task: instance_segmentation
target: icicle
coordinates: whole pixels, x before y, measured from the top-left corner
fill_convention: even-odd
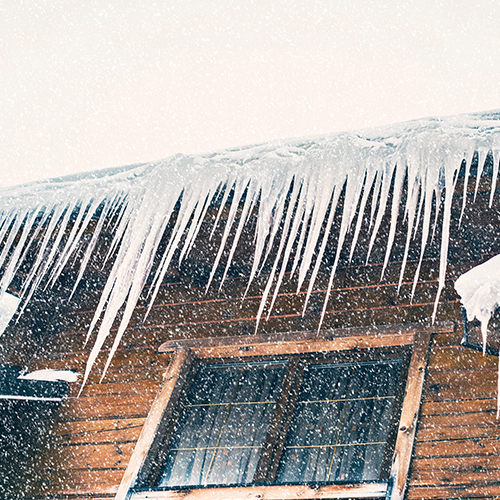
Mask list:
[[[382,276],[389,262],[395,236],[402,225],[399,217],[405,176],[407,180],[407,197],[404,212],[407,234],[398,286],[401,286],[412,241],[421,230],[420,254],[412,289],[413,297],[431,231],[433,199],[436,205],[432,236],[438,227],[443,188],[445,195],[441,226],[440,270],[433,319],[435,318],[440,294],[445,282],[452,199],[461,162],[465,157],[465,180],[460,222],[463,216],[473,154],[477,150],[478,164],[474,200],[487,155],[493,154],[492,188],[489,203],[493,201],[500,160],[500,112],[438,119],[418,120],[385,128],[266,144],[196,156],[176,155],[163,161],[111,170],[104,174],[84,174],[73,180],[56,180],[0,190],[0,297],[29,256],[31,264],[23,283],[24,305],[39,287],[51,287],[68,267],[74,265],[76,277],[73,292],[84,277],[104,230],[113,235],[102,265],[109,266],[110,270],[86,338],[96,335],[84,376],[85,383],[121,308],[124,312],[114,337],[103,375],[107,370],[152,270],[153,262],[157,263],[147,301],[146,319],[175,255],[179,252],[179,264],[190,255],[211,204],[220,202],[211,236],[220,229],[223,237],[212,261],[209,286],[213,280],[226,250],[228,254],[219,288],[223,285],[245,227],[256,212],[253,261],[246,290],[268,262],[271,268],[259,307],[257,325],[271,295],[268,316],[273,308],[287,269],[297,274],[297,291],[302,289],[308,277],[305,308],[322,267],[335,217],[340,216],[340,229],[321,318],[323,320],[342,250],[349,250],[349,259],[353,258],[357,242],[363,230],[363,217],[369,210],[367,263],[390,203],[389,228],[382,268]],[[175,212],[175,222],[169,231],[163,256],[156,253]],[[350,248],[344,249],[356,217]],[[344,205],[337,206],[343,189],[345,193]],[[371,208],[366,207],[372,192]],[[227,211],[227,221],[220,220]]]
[[[465,164],[464,184],[463,195],[462,207],[458,226],[460,229],[466,205],[467,199],[467,193],[468,181],[470,173],[470,169],[473,157],[474,151],[472,147],[466,155]]]
[[[280,262],[281,266],[270,305],[267,320],[272,310],[280,288],[286,269],[286,265],[289,261],[289,259],[301,220],[300,214],[303,203],[304,190],[302,188],[302,183],[295,179],[292,194],[291,192],[290,201],[283,231],[284,236],[281,241],[277,257],[274,264]],[[296,207],[295,217],[292,217]],[[286,245],[282,254],[285,241]],[[264,303],[264,294],[262,301]]]
[[[494,196],[496,187],[498,174],[499,170],[500,152],[494,148],[493,153],[493,164],[492,183],[490,195],[489,206],[491,208],[493,201]]]
[[[476,200],[476,198],[478,190],[480,180],[484,166],[488,151],[488,149],[479,149],[478,152],[478,164],[476,177],[476,181],[474,195],[474,203]]]
[[[352,260],[358,239],[362,224],[366,205],[368,198],[375,181],[377,173],[373,168],[368,167],[367,174],[364,183],[364,190],[359,209],[358,219],[356,225],[350,252],[349,257],[349,262]],[[375,191],[372,201],[373,206],[376,206],[376,202]]]
[[[391,216],[389,233],[384,261],[382,267],[381,276],[381,280],[383,279],[384,273],[388,263],[396,231],[399,209],[400,211],[400,202],[402,193],[404,177],[405,177],[405,166],[401,165],[397,165],[396,168],[391,211]]]
[[[366,264],[368,264],[372,249],[386,209],[392,179],[395,166],[395,164],[393,161],[387,162],[381,172],[382,178],[381,177],[380,200],[377,205],[377,209],[375,221],[373,227],[371,230],[371,236],[368,248],[366,260]]]

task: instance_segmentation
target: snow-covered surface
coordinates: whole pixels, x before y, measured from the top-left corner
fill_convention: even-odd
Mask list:
[[[481,323],[481,327],[483,347],[483,354],[486,350],[487,340],[487,333],[488,324],[492,314],[500,305],[500,254],[473,268],[459,277],[455,283],[455,288],[457,292],[461,297],[461,301],[466,310],[468,320],[478,319]],[[499,372],[497,392],[497,418],[500,418],[500,357],[499,359]]]
[[[0,296],[0,335],[3,333],[11,319],[16,311],[19,304],[20,300],[19,298],[9,293],[4,293],[3,296]]]
[[[50,381],[58,381],[77,382],[78,374],[70,370],[64,370],[42,369],[44,370],[39,370],[19,376],[19,379],[29,380]]]
[[[495,189],[500,157],[500,111],[424,119],[381,128],[310,138],[288,140],[194,156],[179,154],[157,162],[113,169],[103,173],[86,174],[25,185],[0,191],[0,242],[4,241],[0,254],[0,265],[4,270],[0,285],[0,296],[5,291],[23,260],[27,243],[38,236],[38,252],[22,293],[27,299],[44,280],[53,283],[82,241],[82,237],[96,211],[101,208],[96,230],[79,264],[81,279],[99,234],[113,215],[118,215],[112,248],[119,250],[88,333],[99,330],[87,366],[84,383],[121,307],[125,308],[106,366],[106,370],[126,328],[149,273],[164,230],[177,203],[179,210],[174,229],[155,275],[149,301],[151,307],[164,276],[179,244],[181,261],[189,253],[210,203],[223,191],[222,207],[226,204],[230,191],[234,191],[220,249],[214,257],[212,279],[227,245],[231,253],[224,269],[229,267],[242,230],[255,206],[259,208],[254,243],[254,260],[249,282],[257,275],[282,223],[283,233],[259,310],[257,325],[268,300],[273,304],[296,244],[299,250],[291,265],[298,274],[299,289],[306,286],[309,296],[320,268],[335,210],[344,187],[345,197],[337,247],[327,249],[336,255],[328,288],[330,290],[346,234],[353,230],[352,256],[361,227],[361,217],[356,218],[356,207],[363,213],[372,186],[378,202],[371,205],[369,237],[371,250],[386,209],[390,209],[391,220],[384,265],[388,262],[397,228],[397,213],[403,209],[407,220],[407,243],[401,270],[401,283],[410,244],[418,246],[422,257],[432,231],[431,215],[434,196],[439,202],[444,194],[439,281],[434,318],[440,294],[445,282],[452,198],[458,171],[465,159],[467,180],[474,151],[479,155],[479,179],[488,152],[492,152],[494,161],[492,197]],[[403,186],[407,171],[408,196],[404,207],[400,207]],[[230,244],[227,237],[232,228],[236,230],[236,236]],[[421,241],[411,241],[420,227]],[[392,206],[388,206],[393,178]],[[69,226],[69,237],[63,240],[65,229]],[[287,200],[296,211],[286,210]],[[415,285],[420,271],[419,263],[415,277]],[[243,211],[236,217],[240,202]],[[322,317],[328,304],[326,296]],[[312,277],[305,283],[309,270]],[[37,230],[31,230],[36,221]]]
[[[467,312],[468,321],[472,321],[475,318],[479,320],[481,324],[482,337],[484,350],[486,348],[487,334],[487,327],[492,314],[500,305],[500,255],[498,255],[477,266],[460,276],[455,283],[455,288],[457,292],[461,297],[461,301]]]

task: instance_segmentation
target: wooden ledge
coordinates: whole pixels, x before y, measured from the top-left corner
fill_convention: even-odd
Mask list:
[[[279,344],[282,350],[281,354],[290,353],[288,347],[300,345],[302,347],[299,352],[313,352],[318,349],[313,345],[320,342],[324,343],[327,350],[341,350],[371,347],[388,347],[392,345],[405,345],[412,344],[415,332],[446,333],[453,333],[455,329],[455,323],[448,321],[429,324],[414,323],[368,327],[330,329],[310,332],[299,332],[237,336],[214,338],[210,338],[170,340],[160,345],[158,352],[163,353],[170,353],[180,348],[188,348],[206,355],[211,351],[228,351],[228,355],[237,355],[236,351],[243,356],[266,354],[261,352],[266,344]],[[371,339],[368,346],[367,337]]]
[[[306,485],[290,486],[259,486],[216,488],[186,489],[162,491],[136,492],[131,495],[130,500],[177,500],[181,499],[192,500],[295,500],[341,498],[347,499],[358,498],[385,498],[387,490],[387,483],[369,483],[356,485],[334,485],[310,486]]]

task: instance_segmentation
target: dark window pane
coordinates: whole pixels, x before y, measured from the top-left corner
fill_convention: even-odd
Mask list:
[[[358,482],[379,479],[380,470],[385,448],[385,443],[374,445],[346,446],[336,446],[328,479],[331,482],[339,481]]]
[[[281,466],[278,472],[277,483],[296,483],[323,482],[328,480],[328,473],[329,469],[335,449],[334,447],[327,447],[315,446],[317,447],[306,448],[296,447],[298,448],[287,447],[282,456]]]
[[[245,484],[252,481],[274,409],[285,371],[285,363],[280,361],[272,363],[230,363],[222,365],[201,365],[198,369],[187,395],[186,400],[168,447],[167,454],[159,481],[157,486],[194,486],[216,484]]]
[[[314,401],[333,400],[345,397],[348,390],[353,367],[349,364],[339,365],[310,365],[305,368],[298,401]]]
[[[222,365],[201,365],[198,369],[188,394],[186,404],[193,404],[228,403],[232,398],[239,378],[241,373],[241,366],[235,365],[228,365],[227,367]]]
[[[402,360],[380,360],[367,362],[309,366],[305,371],[287,436],[277,475],[277,483],[327,481],[347,481],[352,482],[378,479],[380,474],[402,364]]]
[[[254,448],[245,448],[241,449],[235,448],[218,448],[215,453],[214,460],[207,479],[206,484],[246,484],[252,481],[257,465],[260,452],[260,447]]]

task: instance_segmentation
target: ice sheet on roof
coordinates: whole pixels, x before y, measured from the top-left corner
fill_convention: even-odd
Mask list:
[[[354,253],[361,226],[361,217],[356,215],[364,213],[370,189],[379,202],[371,205],[369,237],[371,251],[385,211],[390,210],[391,220],[384,265],[388,263],[398,223],[398,213],[403,209],[407,220],[407,243],[401,270],[402,278],[410,245],[417,245],[422,259],[432,227],[431,215],[434,198],[438,207],[444,193],[439,281],[434,318],[440,294],[445,282],[452,198],[458,171],[465,160],[467,180],[474,151],[478,152],[478,180],[488,153],[492,151],[494,163],[491,197],[495,190],[500,151],[500,111],[441,118],[423,119],[381,128],[311,138],[288,140],[200,155],[175,155],[161,161],[25,185],[0,191],[0,268],[3,272],[0,284],[0,296],[4,293],[23,260],[28,243],[36,239],[38,248],[22,292],[27,300],[41,283],[54,283],[82,241],[82,237],[92,218],[98,216],[96,229],[78,265],[81,279],[100,232],[111,217],[118,216],[112,245],[117,254],[88,333],[99,330],[84,376],[85,381],[121,307],[124,311],[105,370],[119,343],[152,267],[153,258],[174,208],[179,211],[175,226],[153,279],[153,290],[149,298],[150,306],[179,246],[181,261],[188,255],[210,202],[222,194],[222,205],[230,204],[229,216],[224,223],[222,244],[214,259],[212,279],[227,245],[231,254],[224,268],[229,268],[241,232],[254,208],[258,208],[251,282],[258,273],[281,226],[286,237],[277,242],[278,248],[258,312],[257,326],[267,303],[273,305],[288,264],[298,273],[299,288],[307,287],[309,297],[319,272],[340,194],[345,190],[337,247],[327,249],[336,256],[330,272],[329,293],[347,232],[354,231],[350,252]],[[408,194],[404,206],[400,206],[405,176]],[[418,229],[422,230],[420,241],[411,241]],[[236,231],[236,237],[228,243],[230,230]],[[328,298],[327,292],[321,320],[325,314]],[[298,247],[298,256],[293,257],[293,247]],[[417,283],[420,263],[414,278]],[[236,210],[240,204],[242,211],[238,216]],[[305,283],[309,270],[312,277]],[[63,238],[67,227],[69,238]]]

